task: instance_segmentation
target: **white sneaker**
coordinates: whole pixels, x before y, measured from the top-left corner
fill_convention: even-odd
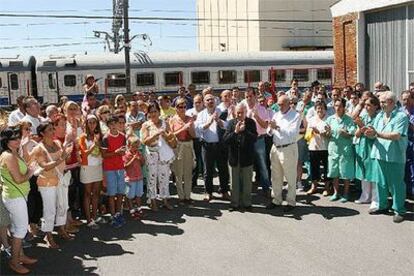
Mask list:
[[[98,229],[99,229],[99,226],[100,225],[96,224],[96,222],[92,220],[92,221],[87,224],[87,228],[88,227],[95,230]]]

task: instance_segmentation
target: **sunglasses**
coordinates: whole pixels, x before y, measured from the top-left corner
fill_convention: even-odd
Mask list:
[[[183,105],[179,105],[175,108],[180,109],[184,109],[187,107]]]
[[[109,114],[111,112],[109,111],[105,111],[101,112],[101,114]]]

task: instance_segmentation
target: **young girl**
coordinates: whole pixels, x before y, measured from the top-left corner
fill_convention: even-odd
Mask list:
[[[125,181],[127,184],[127,196],[130,209],[130,214],[133,219],[137,219],[141,218],[142,214],[141,205],[141,198],[143,194],[143,177],[142,173],[141,168],[145,161],[143,156],[139,150],[140,144],[140,140],[136,136],[132,136],[128,138],[127,145],[128,149],[123,158],[125,169]],[[138,208],[134,208],[134,200],[137,207]]]

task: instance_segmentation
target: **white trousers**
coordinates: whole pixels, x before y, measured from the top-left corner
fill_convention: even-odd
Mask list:
[[[58,204],[57,199],[58,198],[57,193],[57,187],[38,187],[39,191],[41,195],[43,203],[43,216],[41,219],[41,230],[46,233],[53,231],[54,226],[61,226],[66,224],[67,212],[61,213],[62,212],[57,213]]]
[[[8,210],[11,222],[11,226],[10,230],[14,238],[23,239],[26,235],[29,222],[28,215],[27,204],[26,200],[22,197],[18,197],[13,199],[3,198],[3,202],[6,209]]]
[[[359,200],[359,201],[364,202],[371,202],[372,206],[373,207],[377,206],[377,208],[379,203],[378,200],[378,194],[375,183],[363,180],[361,180],[361,194]]]
[[[296,206],[296,182],[297,174],[298,154],[298,150],[297,143],[295,143],[283,148],[277,148],[273,145],[270,153],[271,165],[271,173],[273,196],[273,203],[277,205],[281,205],[283,201],[282,197],[282,193],[284,178],[286,178],[288,185],[288,190],[286,200],[288,205],[292,206]]]
[[[155,199],[158,194],[160,198],[167,198],[170,196],[169,189],[170,167],[170,163],[168,162],[160,161],[159,152],[153,152],[147,151],[146,158],[148,165],[148,179],[149,177],[148,186],[148,197],[151,199]],[[158,183],[159,194],[157,192],[157,185]]]

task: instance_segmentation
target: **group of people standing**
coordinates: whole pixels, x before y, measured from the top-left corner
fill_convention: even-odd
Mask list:
[[[388,212],[388,197],[391,193],[394,222],[404,221],[406,189],[414,193],[413,133],[414,115],[414,84],[406,91],[402,92],[400,102],[394,93],[379,83],[374,93],[367,91],[362,84],[342,89],[333,88],[329,98],[327,89],[316,80],[311,88],[300,91],[296,79],[288,91],[272,92],[268,83],[260,82],[257,88],[249,87],[243,92],[236,88],[222,91],[218,98],[212,88],[206,88],[199,95],[193,86],[179,88],[178,96],[173,99],[165,95],[157,97],[155,93],[136,92],[131,97],[118,94],[112,102],[108,97],[98,102],[99,89],[92,74],[85,77],[83,103],[77,103],[62,97],[60,104],[41,106],[34,97],[18,97],[18,108],[11,113],[0,134],[0,180],[2,189],[0,239],[4,249],[11,254],[10,268],[17,273],[29,273],[27,266],[38,261],[23,254],[22,243],[42,234],[49,248],[60,248],[52,233],[55,227],[60,238],[67,240],[73,239],[84,219],[88,228],[95,229],[108,218],[111,225],[117,229],[125,224],[124,209],[128,209],[131,219],[141,219],[145,214],[142,207],[145,192],[151,210],[155,212],[161,207],[170,210],[174,208],[170,201],[170,180],[174,178],[179,206],[192,206],[194,202],[191,195],[199,177],[203,175],[206,202],[213,199],[215,175],[219,177],[219,192],[224,200],[230,200],[230,211],[252,210],[251,192],[254,183],[259,185],[267,209],[282,207],[285,212],[290,212],[296,206],[296,189],[303,189],[303,168],[307,168],[307,174],[312,183],[307,194],[317,193],[320,181],[325,184],[323,195],[344,203],[350,200],[350,183],[360,181],[362,192],[356,203],[370,203],[369,214],[382,214]],[[281,192],[287,182],[286,205]],[[8,232],[13,237],[10,245]],[[341,192],[340,183],[344,186]]]

